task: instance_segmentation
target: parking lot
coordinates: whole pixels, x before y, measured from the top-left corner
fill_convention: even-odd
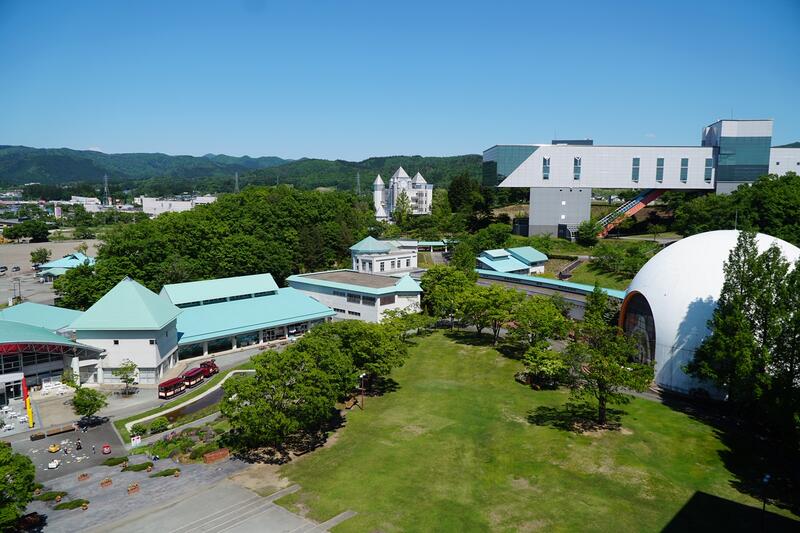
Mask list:
[[[30,253],[37,248],[45,248],[51,251],[51,260],[55,260],[75,251],[76,246],[84,242],[89,246],[87,254],[94,257],[97,252],[96,246],[101,242],[97,240],[86,240],[84,241],[65,241],[38,243],[16,243],[0,245],[0,265],[8,268],[4,275],[0,275],[0,302],[6,303],[9,299],[15,295],[15,289],[20,292],[24,300],[39,303],[52,304],[54,300],[54,295],[52,283],[40,283],[36,277],[30,259]],[[18,272],[12,272],[15,266],[21,267]]]
[[[10,440],[14,450],[31,458],[36,469],[36,479],[41,482],[46,482],[57,477],[81,472],[90,467],[99,465],[107,456],[102,455],[102,446],[107,443],[111,445],[111,456],[124,455],[125,451],[110,422],[106,422],[97,426],[88,428],[85,432],[78,430],[49,437],[35,441],[30,440],[28,434],[17,436]],[[57,469],[48,469],[48,463],[54,459],[62,461]],[[59,445],[60,450],[54,453],[48,452],[48,447],[53,444]],[[77,438],[81,440],[82,447],[81,451],[76,449]],[[95,449],[93,454],[93,445]]]

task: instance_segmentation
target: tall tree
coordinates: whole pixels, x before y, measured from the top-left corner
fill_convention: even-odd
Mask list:
[[[392,215],[392,219],[399,227],[403,228],[407,226],[410,221],[412,214],[412,207],[408,195],[404,189],[398,196]]]
[[[76,415],[83,417],[89,417],[94,415],[108,404],[106,396],[100,392],[94,389],[83,387],[78,387],[75,391],[72,401],[73,410]]]
[[[526,350],[531,347],[536,346],[551,339],[563,338],[569,330],[570,322],[550,298],[536,295],[524,299],[516,308],[513,315],[513,324],[509,331],[509,338],[523,345]]]
[[[34,264],[41,264],[46,263],[49,261],[52,254],[51,250],[41,247],[32,251],[30,255],[31,261]]]
[[[13,451],[11,445],[0,445],[0,528],[11,528],[16,520],[21,516],[33,496],[35,479],[35,468],[32,462],[27,456]]]
[[[421,279],[421,286],[423,290],[423,305],[433,315],[441,319],[449,319],[452,327],[454,318],[458,311],[458,305],[460,301],[460,294],[473,284],[464,272],[449,266],[436,266],[427,270]]]
[[[120,379],[120,380],[125,386],[125,394],[129,393],[131,386],[136,382],[138,365],[130,359],[124,359],[119,367],[112,370],[112,375]]]

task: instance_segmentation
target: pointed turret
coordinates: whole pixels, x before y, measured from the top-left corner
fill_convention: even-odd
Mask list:
[[[381,177],[380,174],[378,174],[373,183],[374,188],[376,186],[384,187],[384,182]]]
[[[418,172],[417,172],[412,181],[412,183],[417,184],[425,184],[427,183],[423,176]]]
[[[397,171],[392,175],[392,179],[399,179],[397,178],[409,179],[409,176],[403,168],[402,166],[397,169]]]

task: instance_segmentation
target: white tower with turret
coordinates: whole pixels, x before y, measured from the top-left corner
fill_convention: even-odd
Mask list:
[[[410,202],[412,215],[431,214],[433,186],[428,184],[422,175],[418,171],[412,180],[403,168],[399,167],[389,180],[387,188],[379,174],[373,183],[373,194],[376,217],[379,221],[389,221],[402,191],[404,191]]]
[[[383,181],[379,173],[373,183],[373,196],[376,219],[379,221],[388,221],[389,218],[386,207],[386,193]]]

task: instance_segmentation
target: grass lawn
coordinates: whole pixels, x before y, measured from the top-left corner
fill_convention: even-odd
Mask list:
[[[590,285],[594,285],[596,281],[601,287],[613,289],[625,290],[633,279],[626,276],[613,274],[605,272],[597,268],[589,262],[586,262],[581,265],[572,271],[572,275],[568,281]]]
[[[711,427],[656,402],[635,399],[624,408],[621,431],[579,434],[529,422],[529,414],[538,406],[561,406],[568,395],[563,391],[534,391],[515,382],[513,376],[521,363],[504,357],[491,347],[457,344],[440,332],[418,339],[405,366],[392,373],[399,390],[366,401],[365,411],[351,410],[335,443],[283,466],[280,472],[303,489],[278,501],[290,509],[307,513],[314,519],[325,520],[349,508],[359,514],[335,527],[335,531],[578,531],[660,531],[698,491],[760,508],[759,502],[735,490],[719,455],[725,448]]]

